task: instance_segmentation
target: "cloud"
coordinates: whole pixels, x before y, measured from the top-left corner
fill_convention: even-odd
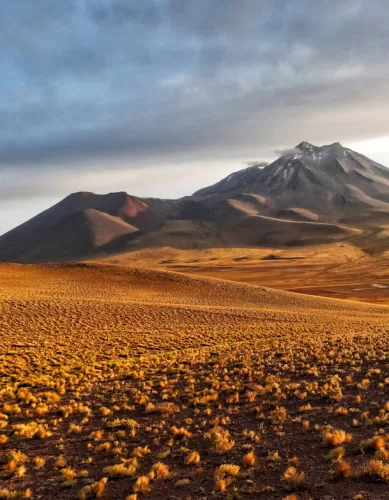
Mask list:
[[[298,153],[300,153],[299,152],[298,148],[288,148],[286,149],[275,149],[274,152],[278,157],[285,156],[289,156],[291,157]]]
[[[274,149],[288,147],[304,140],[321,143],[376,137],[387,132],[386,116],[389,111],[389,71],[387,59],[389,11],[385,0],[316,0],[239,0],[132,0],[73,0],[29,2],[25,0],[15,0],[3,6],[0,21],[0,111],[0,171],[18,168],[30,173],[32,183],[37,169],[54,171],[64,165],[71,171],[112,164],[127,159],[126,168],[149,159],[151,163],[163,157],[165,166],[170,161],[198,160],[271,156]]]

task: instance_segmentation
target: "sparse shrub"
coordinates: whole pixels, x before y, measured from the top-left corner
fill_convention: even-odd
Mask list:
[[[251,451],[244,455],[243,460],[243,465],[246,467],[254,467],[256,462],[256,457],[254,451]]]
[[[69,427],[69,434],[78,434],[82,432],[82,426],[71,423]]]
[[[103,496],[105,488],[107,484],[108,480],[108,478],[102,478],[101,480],[94,483],[90,485],[84,486],[81,490],[79,494],[79,500],[84,500],[96,498],[100,498]]]
[[[134,449],[133,454],[134,457],[141,458],[146,455],[150,453],[150,449],[146,446],[144,447],[138,447]]]
[[[215,482],[215,487],[216,491],[225,491],[231,483],[239,474],[240,470],[240,466],[232,464],[223,464],[216,469],[214,474]]]
[[[372,460],[369,462],[367,474],[376,479],[380,479],[386,482],[389,482],[389,464],[385,464],[381,461],[377,460]]]
[[[275,409],[270,413],[269,420],[273,423],[277,425],[281,425],[286,421],[287,417],[287,411],[284,407],[280,407]]]
[[[272,452],[269,451],[268,453],[267,460],[271,462],[278,462],[282,459],[281,458],[278,451]]]
[[[229,431],[219,426],[215,426],[211,431],[206,434],[206,437],[212,441],[214,448],[217,453],[226,453],[232,449],[235,445],[235,441],[231,439]]]
[[[352,435],[349,433],[347,433],[343,430],[330,430],[326,432],[325,432],[323,436],[324,444],[331,446],[337,447],[352,440]]]
[[[306,485],[305,474],[304,472],[298,472],[295,467],[291,466],[286,469],[282,476],[282,482],[285,489],[290,491],[303,489]]]
[[[169,477],[170,474],[168,466],[162,463],[163,462],[158,462],[152,466],[152,470],[154,473],[156,478],[165,478]]]
[[[38,469],[42,469],[44,466],[46,462],[46,460],[42,457],[36,456],[38,457],[34,457],[33,462],[34,460],[35,467]]]
[[[136,481],[134,485],[134,492],[137,493],[141,493],[145,494],[149,492],[150,490],[150,479],[146,476],[139,476]]]
[[[59,455],[57,458],[55,463],[56,467],[61,468],[67,467],[66,466],[66,460],[64,456],[65,455]]]
[[[192,451],[190,452],[189,452],[185,459],[185,463],[189,465],[190,464],[194,464],[196,465],[200,463],[200,454],[196,451]]]
[[[338,446],[330,451],[326,457],[327,460],[336,461],[340,461],[344,457],[345,451],[344,447],[340,446]]]
[[[351,477],[352,473],[352,469],[349,463],[345,461],[342,460],[337,466],[334,472],[334,477],[338,479],[342,479]]]
[[[108,475],[108,477],[114,478],[119,477],[123,477],[132,476],[136,473],[138,466],[136,459],[111,466],[104,467],[104,473]]]
[[[68,467],[61,470],[61,473],[64,481],[72,481],[76,476],[76,471],[73,469],[69,467]]]

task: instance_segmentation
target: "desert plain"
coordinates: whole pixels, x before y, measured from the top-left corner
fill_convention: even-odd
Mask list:
[[[238,257],[238,251],[211,252],[208,268],[192,254],[173,251],[164,266],[185,266],[186,273],[156,269],[158,254],[144,259],[143,267],[120,263],[26,264],[0,264],[1,295],[0,348],[0,498],[123,499],[273,498],[278,499],[387,499],[389,442],[388,307],[372,303],[371,293],[384,293],[385,288],[366,288],[351,300],[327,298],[281,290],[292,286],[306,290],[310,283],[299,273],[294,260],[294,279],[288,272],[288,261],[272,257],[262,260],[269,252],[246,249],[242,272],[241,284],[231,262]],[[341,284],[340,274],[310,269],[322,278],[314,285],[330,293],[335,283],[348,296],[351,285]],[[273,289],[252,283],[255,273],[258,281],[273,285]],[[223,270],[223,263],[229,261],[230,270]],[[294,257],[302,257],[300,248]]]

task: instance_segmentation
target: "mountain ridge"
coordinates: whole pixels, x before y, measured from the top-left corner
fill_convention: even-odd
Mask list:
[[[105,252],[120,252],[142,247],[173,246],[180,248],[205,248],[215,246],[294,246],[330,242],[341,239],[356,239],[356,245],[366,229],[378,234],[389,220],[389,169],[356,152],[344,147],[338,142],[319,147],[304,141],[269,164],[256,164],[229,175],[215,184],[196,191],[193,195],[174,200],[159,198],[139,198],[123,191],[101,195],[83,191],[70,194],[58,203],[0,237],[0,261],[35,262],[78,260],[100,255]]]

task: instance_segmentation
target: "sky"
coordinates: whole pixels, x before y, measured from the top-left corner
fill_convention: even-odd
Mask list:
[[[123,190],[135,195],[173,198],[187,195],[245,166],[247,162],[275,159],[279,150],[292,147],[304,140],[319,145],[338,142],[389,166],[389,64],[387,58],[389,43],[389,11],[386,0],[144,0],[14,0],[1,4],[0,26],[0,235],[75,191],[113,192]]]

